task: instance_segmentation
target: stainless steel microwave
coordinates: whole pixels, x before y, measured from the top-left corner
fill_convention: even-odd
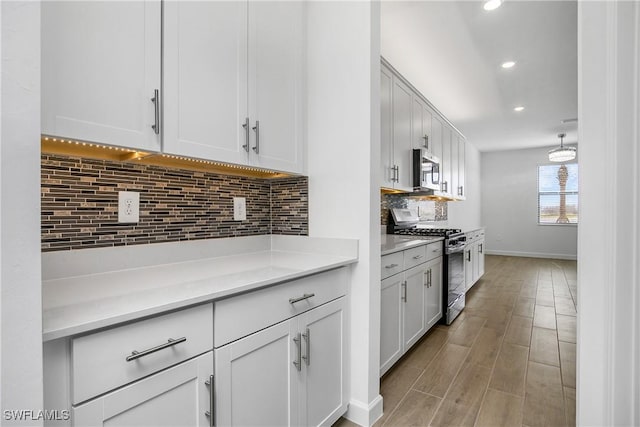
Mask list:
[[[412,184],[414,191],[419,192],[431,190],[434,191],[440,191],[440,160],[425,149],[412,149]]]

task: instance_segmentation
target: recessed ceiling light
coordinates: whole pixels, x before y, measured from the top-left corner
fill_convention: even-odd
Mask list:
[[[501,6],[502,2],[502,0],[487,0],[484,4],[483,6],[484,10],[489,11],[494,10]]]
[[[501,64],[502,68],[508,69],[513,67],[517,63],[514,61],[507,61]]]
[[[520,112],[524,110],[524,107],[522,106],[518,106],[514,108],[514,111],[519,112]]]

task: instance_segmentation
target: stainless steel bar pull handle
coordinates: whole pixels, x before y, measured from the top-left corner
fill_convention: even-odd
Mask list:
[[[245,143],[242,147],[248,154],[249,150],[250,144],[249,123],[249,119],[250,118],[246,117],[245,122],[242,126],[245,130]]]
[[[298,371],[301,371],[301,335],[299,332],[293,339],[294,343],[296,344],[297,350],[297,354],[296,358],[293,362],[294,365]]]
[[[160,132],[160,124],[159,97],[159,89],[155,89],[153,98],[151,98],[151,100],[154,104],[155,113],[154,116],[154,124],[151,126],[155,133],[155,134],[159,134]]]
[[[417,255],[412,258],[417,260],[423,257],[423,255]]]
[[[432,285],[432,270],[430,267],[429,272],[429,287],[433,286]]]
[[[401,298],[403,302],[407,302],[407,282],[405,281],[401,284],[402,288],[402,296]]]
[[[425,142],[424,141],[424,146],[427,150],[429,148],[428,141],[429,141],[428,137],[429,139],[428,135],[425,134],[423,137],[423,138]]]
[[[305,300],[306,300],[315,296],[315,293],[308,294],[304,293],[303,296],[295,298],[291,298],[289,299],[289,303],[292,304]]]
[[[252,128],[254,130],[256,134],[256,143],[253,149],[257,155],[258,153],[259,155],[259,150],[260,138],[259,133],[260,129],[259,126],[259,121],[256,121],[256,125]]]
[[[467,253],[467,261],[469,261],[470,263],[471,259],[471,252],[470,249]]]
[[[310,332],[309,328],[306,328],[306,332],[302,334],[302,336],[305,340],[306,346],[306,355],[301,358],[305,360],[305,363],[308,367],[310,364]]]
[[[205,415],[209,420],[209,427],[215,427],[215,415],[214,417],[215,411],[214,412],[215,404],[215,400],[214,375],[210,375],[209,379],[205,381],[205,385],[210,388],[210,407],[208,411],[205,411]]]
[[[388,269],[394,268],[398,266],[398,264],[393,263],[389,265],[386,265],[385,268]]]
[[[182,337],[177,339],[169,338],[167,343],[162,344],[140,352],[133,350],[130,355],[126,357],[126,361],[129,362],[148,355],[161,350],[174,346],[178,344],[186,341],[186,337]]]
[[[479,253],[483,253],[483,244],[480,244],[479,247]]]

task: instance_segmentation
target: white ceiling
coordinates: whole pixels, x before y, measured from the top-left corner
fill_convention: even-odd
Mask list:
[[[565,143],[577,143],[577,123],[561,124],[561,120],[577,118],[577,3],[573,1],[524,1],[506,0],[499,9],[488,12],[483,10],[481,1],[402,1],[384,0],[381,4],[381,54],[455,125],[481,152],[557,145],[559,132],[567,132]],[[508,70],[501,69],[501,63],[508,60],[517,61],[516,66]],[[522,104],[526,109],[518,113],[512,109]]]

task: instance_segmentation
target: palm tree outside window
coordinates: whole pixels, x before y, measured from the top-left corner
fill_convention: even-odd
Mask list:
[[[571,163],[567,164],[538,165],[538,224],[578,224],[578,167],[577,163]]]

